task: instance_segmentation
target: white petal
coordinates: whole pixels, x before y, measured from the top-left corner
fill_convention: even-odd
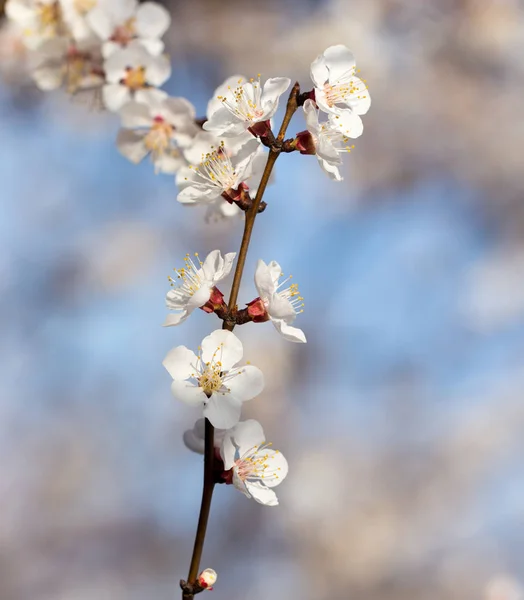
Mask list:
[[[329,71],[323,54],[321,54],[311,63],[310,72],[311,78],[313,82],[317,88],[322,88],[327,81],[329,76]]]
[[[241,135],[247,129],[248,124],[231,113],[227,107],[223,106],[211,115],[210,119],[203,124],[203,130],[214,133],[215,135],[234,136]]]
[[[176,154],[162,153],[154,161],[156,172],[159,172],[169,174],[175,174],[183,167],[187,164],[185,160],[182,156],[177,153]]]
[[[117,147],[120,153],[134,163],[137,164],[147,155],[149,151],[145,145],[144,140],[145,132],[137,132],[126,129],[120,129],[117,138]]]
[[[200,387],[187,381],[182,381],[174,380],[171,385],[171,391],[174,397],[187,404],[193,406],[197,406],[203,404],[207,401],[207,397]]]
[[[254,419],[250,419],[239,423],[235,426],[231,432],[235,445],[238,446],[238,453],[241,456],[256,446],[262,445],[265,441],[265,437],[263,429],[260,423]]]
[[[202,266],[202,269],[205,279],[209,281],[214,281],[216,273],[222,271],[224,262],[224,260],[221,255],[220,250],[214,250],[207,255]]]
[[[168,10],[156,2],[146,2],[140,5],[136,13],[136,27],[137,33],[140,38],[147,38],[152,39],[162,37],[169,27],[171,20]]]
[[[214,427],[222,429],[228,429],[237,424],[240,418],[241,410],[241,402],[227,395],[212,394],[203,411],[204,416],[208,419]]]
[[[192,451],[199,454],[204,454],[205,450],[205,441],[198,436],[193,429],[191,430],[186,430],[183,434],[183,440],[186,447]],[[204,418],[199,420],[204,421]]]
[[[288,462],[282,454],[281,452],[267,448],[263,450],[263,454],[267,456],[268,472],[272,473],[275,472],[273,476],[268,475],[264,479],[264,485],[268,487],[275,487],[283,481],[287,475],[289,470]]]
[[[259,503],[268,506],[274,506],[278,505],[278,500],[276,495],[274,491],[268,488],[259,482],[246,481],[245,483],[246,487],[252,498],[256,500]]]
[[[241,342],[234,333],[226,330],[219,329],[204,338],[201,345],[202,349],[202,361],[205,363],[214,361],[216,362],[220,361],[222,366],[222,371],[228,371],[237,363],[242,359],[243,353],[243,347]]]
[[[171,313],[166,316],[166,320],[163,324],[164,327],[175,326],[180,324],[186,320],[190,313],[185,310],[179,313]]]
[[[268,299],[268,306],[267,310],[270,317],[277,319],[282,319],[289,323],[293,321],[296,317],[296,313],[291,303],[288,299],[277,292]]]
[[[221,100],[217,97],[219,96],[224,97],[231,93],[230,90],[235,88],[239,85],[238,81],[246,81],[245,77],[238,75],[233,75],[225,80],[221,85],[217,87],[208,103],[206,115],[209,120],[211,115],[224,106]]]
[[[37,86],[40,90],[47,91],[54,90],[58,88],[62,85],[64,74],[62,67],[42,67],[36,69],[32,72],[32,76]]]
[[[131,100],[131,95],[130,91],[126,86],[116,83],[111,83],[105,85],[102,89],[102,95],[104,104],[107,109],[113,112],[117,111],[127,102]]]
[[[214,189],[210,188],[206,188],[196,185],[190,185],[179,192],[177,198],[177,202],[190,204],[199,203],[208,204],[220,198],[221,194],[221,190],[218,188]]]
[[[139,41],[144,48],[153,56],[157,56],[161,55],[165,47],[165,45],[163,41],[159,39],[153,39],[141,38]]]
[[[329,72],[329,81],[331,85],[338,82],[347,82],[354,75],[356,65],[354,56],[350,50],[344,45],[336,45],[328,48],[324,51],[324,56]]]
[[[168,96],[168,95],[165,91],[153,88],[147,88],[145,89],[141,89],[136,92],[134,98],[137,102],[145,104],[150,107],[152,112],[156,111],[160,109],[164,101]]]
[[[351,88],[355,90],[351,94],[348,103],[353,111],[358,115],[362,115],[367,113],[370,107],[371,101],[368,88],[365,83],[357,77],[351,77]]]
[[[211,293],[211,286],[205,281],[201,286],[190,298],[187,304],[188,309],[191,310],[202,307],[209,300]]]
[[[154,86],[160,86],[167,81],[171,74],[171,64],[169,59],[166,56],[163,55],[155,57],[151,57],[152,59],[149,63],[146,72],[146,78],[148,83]]]
[[[184,346],[178,346],[169,351],[162,363],[174,380],[182,381],[188,379],[197,371],[196,367],[198,363],[198,358],[194,353],[194,352]]]
[[[274,116],[277,109],[280,96],[288,89],[291,82],[290,78],[280,77],[271,78],[266,81],[263,88],[263,103],[264,115],[263,120],[266,120]]]
[[[150,128],[153,122],[149,107],[142,103],[135,101],[130,101],[121,108],[119,112],[121,118],[122,126],[126,128],[136,128],[145,127]]]
[[[270,270],[266,264],[262,259],[259,259],[256,269],[254,278],[256,287],[260,297],[266,300],[270,298],[275,293],[276,285],[274,281]]]
[[[275,327],[284,338],[289,341],[299,343],[307,343],[306,337],[302,330],[289,325],[282,320],[272,319],[272,321]]]
[[[322,134],[316,148],[316,154],[321,158],[333,164],[342,164],[342,160],[337,150],[329,138]]]
[[[264,377],[262,371],[258,368],[252,365],[247,365],[242,367],[230,369],[223,384],[229,389],[231,395],[242,402],[250,400],[256,397],[264,389]]]
[[[336,115],[330,115],[329,120],[332,127],[346,136],[350,138],[357,138],[363,133],[363,123],[361,117],[351,110],[345,110]]]
[[[325,160],[317,155],[318,161],[321,167],[328,175],[333,181],[341,182],[343,178],[339,170],[338,165],[335,165]]]
[[[314,137],[317,137],[320,129],[319,124],[319,112],[314,103],[311,99],[305,101],[303,106],[303,110],[307,128],[309,132],[313,134]]]
[[[235,463],[237,450],[232,440],[233,432],[234,428],[231,430],[226,431],[220,449],[220,454],[222,459],[224,463],[224,469],[227,470],[231,469]]]
[[[163,106],[166,117],[170,118],[171,121],[177,121],[180,117],[184,117],[188,119],[195,120],[196,112],[194,105],[185,98],[183,97],[168,97],[165,101]]]
[[[107,40],[112,35],[114,28],[114,23],[109,12],[99,5],[93,8],[86,16],[86,19],[92,29],[101,40]]]

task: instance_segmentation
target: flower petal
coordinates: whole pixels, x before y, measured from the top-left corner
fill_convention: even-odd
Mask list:
[[[319,112],[314,102],[310,98],[304,102],[303,109],[304,115],[308,131],[313,134],[315,138],[317,137],[320,129],[319,124]]]
[[[206,280],[211,281],[215,281],[215,277],[217,273],[222,271],[224,263],[224,259],[222,258],[220,250],[217,249],[209,253],[205,259],[202,268],[203,273]]]
[[[330,115],[329,118],[330,124],[334,130],[335,129],[339,131],[349,138],[358,138],[363,132],[363,123],[361,117],[351,110],[345,110],[336,115]]]
[[[329,73],[329,80],[330,84],[334,84],[338,82],[347,82],[354,75],[356,65],[354,55],[346,46],[340,44],[329,47],[325,50],[323,54]]]
[[[198,358],[193,351],[184,346],[179,346],[170,350],[164,359],[162,363],[174,380],[183,381],[190,378],[195,373],[198,362]]]
[[[131,94],[129,89],[124,85],[117,83],[109,83],[102,87],[102,96],[105,107],[112,112],[116,112],[127,102],[131,99]]]
[[[153,121],[149,107],[142,103],[135,101],[130,101],[123,106],[119,112],[121,118],[122,126],[126,128],[138,128],[145,127],[150,128],[153,122]]]
[[[136,30],[139,37],[152,39],[162,37],[169,27],[171,20],[170,14],[168,10],[156,2],[145,2],[139,6],[136,15]]]
[[[211,286],[205,281],[202,286],[191,296],[187,304],[188,309],[191,310],[202,307],[210,299],[211,293]]]
[[[278,499],[274,491],[259,482],[246,481],[245,484],[248,491],[252,498],[261,504],[268,506],[274,506],[278,505]]]
[[[145,132],[138,132],[127,129],[121,129],[118,133],[116,142],[119,152],[129,160],[135,164],[138,164],[149,152],[149,151],[144,142]]]
[[[321,54],[311,63],[310,72],[311,78],[313,82],[317,88],[322,88],[327,81],[329,77],[329,71],[323,54]]]
[[[279,333],[287,340],[292,342],[301,343],[307,343],[306,337],[302,330],[289,325],[283,320],[275,319],[274,321],[272,318],[272,322]]]
[[[260,296],[264,300],[269,300],[273,295],[276,289],[276,285],[273,279],[270,269],[262,259],[259,259],[255,272],[255,278],[254,276],[255,285]]]
[[[265,437],[263,429],[260,423],[253,419],[248,419],[248,420],[238,423],[231,432],[234,443],[238,448],[238,452],[241,457],[243,455],[255,446],[259,446],[264,443]]]
[[[243,402],[250,400],[256,397],[264,389],[264,377],[262,371],[258,368],[252,365],[245,366],[231,369],[224,381],[224,385],[229,389],[231,396]]]
[[[205,449],[205,440],[199,437],[194,429],[184,431],[183,436],[183,440],[186,447],[190,450],[196,453],[204,455]],[[200,419],[198,420],[204,422],[204,419]]]
[[[235,463],[237,450],[233,442],[232,438],[233,434],[231,429],[226,432],[220,448],[220,454],[222,459],[224,463],[224,469],[227,470],[231,469]]]
[[[276,111],[280,97],[289,87],[291,80],[285,77],[277,77],[269,79],[264,83],[262,97],[264,113],[262,120],[266,120],[272,117]]]
[[[184,381],[174,380],[171,385],[172,394],[179,400],[189,405],[194,406],[205,404],[207,397],[200,387],[188,381]]]
[[[277,292],[268,299],[268,306],[267,310],[270,318],[281,319],[289,323],[293,321],[296,317],[296,312],[291,303],[288,299]]]
[[[241,342],[234,333],[229,331],[220,329],[213,332],[203,339],[201,346],[202,348],[202,359],[203,363],[215,361],[216,362],[220,361],[222,366],[222,371],[228,371],[237,363],[242,359],[243,353],[243,347]]]
[[[171,313],[166,316],[166,320],[163,324],[164,327],[175,326],[180,324],[186,320],[190,313],[184,309],[182,312],[176,313]]]
[[[229,429],[238,423],[241,413],[241,402],[233,398],[229,395],[213,394],[204,407],[203,412],[204,416],[208,419],[214,427],[222,429]]]
[[[280,451],[273,450],[267,447],[263,452],[267,457],[266,463],[269,465],[264,478],[264,485],[268,487],[274,487],[280,484],[284,480],[288,473],[289,469],[288,463],[287,461]]]

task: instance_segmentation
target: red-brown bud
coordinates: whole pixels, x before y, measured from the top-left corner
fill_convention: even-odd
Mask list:
[[[309,131],[305,130],[297,134],[293,144],[295,148],[299,150],[301,154],[310,155],[316,154],[316,149],[315,142],[313,137]]]
[[[224,300],[224,296],[216,286],[212,288],[209,300],[200,308],[207,313],[212,313],[220,309],[225,306]]]
[[[247,310],[248,314],[253,322],[265,322],[269,320],[269,316],[267,312],[266,308],[263,302],[260,297],[258,297],[247,304]]]
[[[270,120],[262,121],[255,123],[247,129],[256,137],[263,138],[268,136],[271,133]]]

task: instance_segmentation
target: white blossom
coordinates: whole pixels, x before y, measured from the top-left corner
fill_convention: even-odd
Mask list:
[[[259,76],[257,80],[252,79],[248,81],[241,77],[235,80],[230,78],[216,90],[212,101],[208,106],[208,120],[203,126],[204,130],[210,131],[219,136],[237,136],[250,129],[257,136],[256,123],[267,123],[274,115],[278,107],[280,97],[288,88],[290,84],[290,78],[279,77],[268,79],[262,88]]]
[[[170,60],[165,56],[153,56],[139,43],[135,39],[126,48],[118,50],[105,60],[104,67],[107,83],[103,88],[103,98],[105,106],[112,111],[117,111],[126,103],[133,99],[136,92],[140,90],[148,89],[156,94],[158,98],[166,98],[167,94],[161,90],[151,89],[162,85],[169,77],[171,73]]]
[[[327,121],[319,122],[319,112],[312,100],[308,99],[304,104],[303,108],[308,131],[297,134],[297,149],[304,154],[315,154],[322,169],[333,179],[339,181],[343,179],[339,171],[339,167],[342,163],[340,153],[349,152],[355,147],[349,144],[349,138],[355,138],[361,135],[363,129],[362,121],[358,115],[348,111],[336,115],[330,114]]]
[[[159,97],[156,90],[143,89],[136,92],[134,101],[127,102],[120,110],[121,121],[123,127],[119,132],[117,140],[117,147],[124,156],[134,163],[138,163],[150,153],[156,172],[173,173],[187,164],[179,148],[189,144],[194,136],[198,131],[195,121],[195,109],[189,101],[181,97]]]
[[[243,357],[243,345],[232,332],[220,329],[213,332],[203,340],[198,355],[184,346],[179,346],[171,350],[164,359],[163,364],[173,379],[171,390],[175,397],[193,406],[203,406],[203,414],[214,427],[225,429],[233,427],[239,421],[242,403],[255,397],[261,392],[264,386],[263,374],[257,367],[250,365],[234,367]]]
[[[61,6],[57,0],[7,0],[5,7],[6,16],[11,20],[18,25],[22,34],[22,38],[26,46],[31,49],[35,49],[47,40],[57,38],[65,33],[65,28],[62,16]]]
[[[370,109],[370,97],[366,84],[355,75],[356,67],[354,56],[348,48],[342,45],[336,45],[328,48],[314,60],[311,66],[311,77],[315,86],[315,100],[320,109],[328,113],[340,114],[345,110],[350,110],[357,115],[363,115]]]
[[[196,265],[188,253],[184,259],[185,267],[175,270],[178,276],[174,279],[169,277],[172,287],[166,295],[166,304],[169,309],[178,312],[169,314],[163,326],[171,326],[180,324],[190,315],[192,311],[205,305],[209,302],[214,294],[222,295],[216,288],[216,284],[229,275],[236,253],[227,253],[223,258],[219,250],[214,250],[208,254],[203,263],[199,259],[198,254],[195,254]]]
[[[97,47],[93,47],[89,44],[70,41],[65,38],[56,38],[44,42],[33,55],[33,62],[32,77],[39,88],[46,91],[53,90],[64,86],[67,92],[71,94],[87,90],[96,90],[102,86],[104,82],[101,59]]]
[[[237,198],[241,189],[245,190],[258,187],[266,162],[266,155],[259,141],[252,138],[231,153],[223,139],[217,144],[204,144],[202,153],[199,158],[199,162],[182,169],[178,172],[176,182],[179,188],[178,201],[182,203],[191,204],[200,203],[209,204],[224,196],[231,200]],[[194,147],[185,152],[185,156],[192,156],[196,158]]]
[[[221,453],[225,470],[232,470],[232,482],[235,487],[249,498],[253,498],[259,503],[269,506],[278,505],[278,500],[273,488],[281,483],[288,473],[288,463],[282,454],[277,450],[271,449],[271,443],[266,443],[262,427],[256,420],[247,420],[240,423],[225,433],[221,448]]]
[[[171,20],[170,15],[166,8],[155,2],[146,2],[139,4],[137,0],[121,0],[117,2],[113,0],[99,0],[97,6],[88,14],[87,19],[91,27],[103,42],[102,47],[102,54],[107,58],[117,50],[126,47],[134,40],[146,48],[149,53],[156,56],[160,55],[164,49],[164,44],[161,39],[169,27]]]
[[[284,289],[280,289],[291,279],[291,276],[279,284],[278,282],[282,274],[280,265],[274,260],[267,264],[259,259],[255,274],[255,283],[260,297],[248,304],[248,312],[252,317],[254,321],[265,321],[269,319],[282,336],[289,341],[306,343],[306,337],[301,329],[291,326],[297,315],[303,311],[304,302],[295,283]]]

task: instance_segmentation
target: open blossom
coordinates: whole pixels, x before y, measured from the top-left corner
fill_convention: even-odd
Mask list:
[[[104,84],[104,75],[101,64],[101,59],[97,51],[99,49],[89,44],[69,41],[65,38],[56,38],[43,43],[35,53],[33,57],[34,61],[32,72],[32,76],[36,84],[40,89],[48,91],[64,86],[68,93],[73,94],[85,90],[99,89]]]
[[[243,345],[232,332],[225,330],[216,330],[203,340],[198,356],[183,345],[170,350],[162,363],[173,379],[171,390],[175,397],[193,406],[203,405],[203,414],[214,427],[225,429],[231,428],[239,421],[242,403],[256,397],[264,388],[263,374],[257,367],[250,365],[234,367],[243,357]]]
[[[87,16],[90,26],[103,42],[102,47],[102,55],[107,58],[117,50],[126,47],[135,39],[152,55],[158,56],[164,51],[164,44],[161,38],[169,27],[171,19],[170,15],[166,8],[155,2],[146,2],[139,4],[137,0],[99,0],[97,5]]]
[[[268,79],[262,87],[260,79],[247,81],[243,78],[238,78],[235,82],[230,78],[216,90],[215,96],[218,101],[209,104],[208,122],[204,123],[203,128],[220,136],[237,136],[249,129],[255,136],[267,128],[267,124],[277,111],[280,96],[287,90],[290,84],[290,78],[278,77]]]
[[[41,45],[44,41],[55,38],[65,33],[65,27],[62,16],[62,12],[60,4],[57,0],[7,0],[5,7],[5,12],[8,18],[18,25],[22,34],[22,39],[28,48],[34,49]]]
[[[206,147],[206,153],[201,155],[199,163],[180,170],[177,175],[176,182],[180,190],[177,198],[179,202],[188,204],[201,203],[209,204],[222,197],[230,201],[237,199],[242,189],[247,190],[251,187],[258,187],[265,166],[266,158],[265,153],[258,140],[252,138],[238,149],[235,154],[230,154],[224,142]]]
[[[202,263],[197,254],[195,254],[197,265],[188,254],[184,260],[185,264],[183,268],[175,270],[177,274],[176,279],[169,277],[172,287],[167,293],[166,302],[168,309],[178,311],[168,315],[163,326],[171,326],[180,324],[197,308],[206,308],[209,302],[221,303],[223,299],[221,292],[216,288],[216,284],[223,279],[230,273],[236,253],[227,253],[223,258],[219,250],[213,250]]]
[[[330,115],[327,121],[319,122],[319,111],[312,100],[308,99],[304,104],[303,108],[307,126],[307,130],[296,135],[297,142],[296,147],[303,154],[315,154],[321,167],[333,179],[339,181],[343,179],[339,171],[339,167],[342,163],[340,154],[344,152],[351,152],[354,146],[349,144],[349,138],[359,137],[363,130],[362,121],[359,116],[349,111],[345,111],[339,115]]]
[[[138,41],[133,41],[124,49],[115,52],[103,62],[107,83],[103,88],[103,98],[105,106],[112,111],[117,111],[127,102],[133,99],[136,92],[140,90],[148,89],[156,94],[158,98],[164,98],[168,95],[161,90],[151,89],[162,85],[169,77],[171,73],[170,60],[165,56],[152,56]]]
[[[195,109],[189,101],[181,97],[159,97],[156,91],[146,89],[136,92],[134,101],[128,102],[121,108],[120,113],[123,128],[119,132],[117,140],[117,147],[124,156],[134,163],[138,163],[150,153],[156,172],[173,173],[187,164],[178,147],[188,145],[198,130],[195,124]]]
[[[200,418],[195,423],[193,428],[184,432],[183,436],[183,440],[186,447],[193,452],[200,454],[204,454],[205,450],[205,418]],[[222,443],[224,436],[226,430],[214,428],[214,448],[219,449]]]
[[[315,86],[315,100],[320,109],[328,113],[340,114],[345,110],[350,110],[358,115],[364,115],[369,109],[371,100],[365,83],[359,78],[355,76],[356,66],[354,56],[348,48],[342,45],[336,45],[328,48],[314,60],[311,66],[311,77]]]
[[[225,433],[221,448],[221,454],[226,472],[231,469],[231,483],[249,498],[253,498],[259,503],[269,506],[278,505],[278,500],[273,488],[281,483],[288,473],[288,463],[282,454],[277,450],[271,449],[271,443],[266,443],[264,432],[261,425],[256,420],[247,420],[240,423]]]
[[[280,289],[291,279],[291,276],[279,284],[278,282],[282,274],[280,265],[274,260],[267,264],[259,259],[255,274],[255,283],[260,297],[254,300],[248,304],[248,311],[254,322],[262,322],[270,320],[283,337],[289,341],[306,343],[306,338],[302,330],[291,326],[297,315],[303,311],[303,299],[300,295],[296,283],[284,289]]]

